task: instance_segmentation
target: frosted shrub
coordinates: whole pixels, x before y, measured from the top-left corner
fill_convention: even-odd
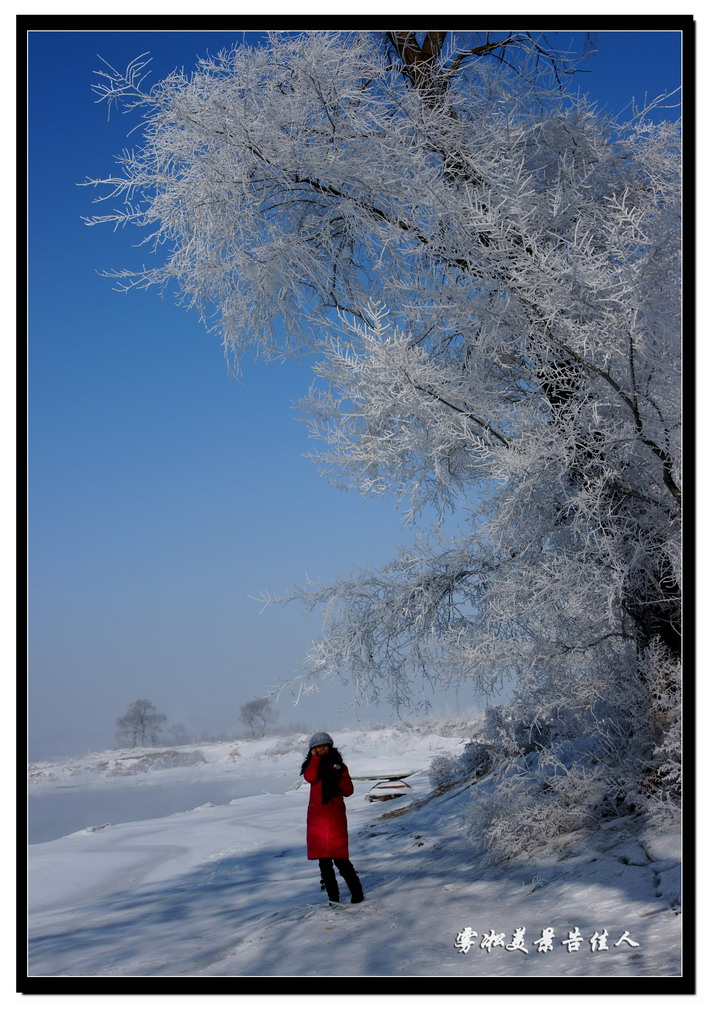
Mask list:
[[[548,793],[559,799],[567,808],[580,810],[585,823],[597,821],[601,814],[609,789],[609,779],[604,765],[583,760],[567,767],[551,753],[540,758],[540,771],[547,771],[543,777],[542,794]]]
[[[588,827],[596,820],[584,799],[574,796],[575,780],[567,776],[557,787],[541,787],[539,783],[525,775],[514,775],[501,781],[490,795],[475,802],[470,813],[469,834],[475,845],[485,849],[487,863],[491,864],[509,860],[519,855],[540,850],[554,837]]]
[[[492,768],[495,758],[495,751],[491,744],[484,741],[471,741],[465,745],[463,752],[459,756],[451,755],[439,755],[432,760],[429,769],[429,777],[434,787],[444,786],[456,781],[486,776]]]
[[[468,775],[473,775],[480,776],[489,772],[492,766],[494,757],[494,753],[490,745],[482,741],[473,741],[465,745],[463,753],[460,758],[461,763]]]
[[[525,715],[518,702],[514,701],[507,705],[486,708],[483,733],[500,753],[508,756],[529,753],[549,744],[553,732],[551,723],[548,719],[538,716],[533,717]]]
[[[486,708],[485,714],[483,734],[499,753],[508,757],[513,757],[520,753],[520,749],[514,735],[514,725],[510,708],[495,706]]]
[[[659,801],[665,804],[672,803],[678,815],[680,803],[682,783],[682,746],[681,727],[679,722],[675,722],[665,736],[662,744],[656,749],[652,764],[657,780],[656,788],[648,786],[649,791],[648,802],[652,805]]]
[[[432,785],[436,789],[449,785],[463,777],[459,759],[449,755],[439,755],[433,758],[429,766],[429,779]]]
[[[655,745],[650,762],[645,773],[644,800],[650,810],[661,810],[672,818],[678,817],[682,790],[681,669],[678,663],[667,657],[659,643],[653,643],[648,647],[641,662],[641,669],[648,684],[652,698],[653,723],[655,730]]]

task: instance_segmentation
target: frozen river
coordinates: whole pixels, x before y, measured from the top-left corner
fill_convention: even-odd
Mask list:
[[[65,785],[30,794],[28,806],[28,840],[30,844],[47,842],[92,826],[147,820],[191,810],[204,804],[226,805],[233,800],[264,793],[283,793],[295,784],[293,775],[271,775],[206,781],[158,783],[154,782],[101,785]]]

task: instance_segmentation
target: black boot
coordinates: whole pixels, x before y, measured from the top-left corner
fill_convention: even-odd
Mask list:
[[[353,866],[349,860],[335,860],[335,863],[341,875],[345,881],[351,893],[351,903],[359,903],[364,900],[364,896],[360,880]]]
[[[321,889],[326,891],[330,902],[339,902],[339,890],[333,866],[332,859],[320,859],[319,862],[321,877]]]

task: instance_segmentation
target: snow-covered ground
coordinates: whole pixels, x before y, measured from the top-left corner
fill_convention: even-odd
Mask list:
[[[432,800],[427,768],[433,755],[461,749],[462,738],[392,729],[337,734],[335,738],[355,779],[355,794],[347,801],[351,858],[362,880],[367,898],[362,905],[329,905],[320,890],[317,865],[305,857],[305,819],[308,789],[299,776],[304,737],[278,738],[179,749],[180,755],[202,752],[192,765],[168,767],[153,752],[115,751],[65,762],[30,766],[30,794],[59,799],[68,786],[105,797],[104,811],[71,835],[29,846],[29,977],[134,978],[278,977],[597,978],[678,978],[682,971],[679,904],[680,840],[678,832],[649,833],[632,817],[608,822],[593,835],[561,836],[543,850],[492,869],[473,856],[465,833],[470,784],[457,784]],[[209,799],[186,810],[138,821],[111,820],[112,793],[140,792],[151,786],[203,794],[211,783],[220,794],[230,779],[255,791],[222,804]],[[373,777],[410,771],[411,797],[381,804],[366,801]]]

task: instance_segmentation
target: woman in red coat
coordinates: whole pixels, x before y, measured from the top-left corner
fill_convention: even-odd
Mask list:
[[[310,796],[307,817],[307,859],[317,859],[319,863],[322,887],[326,890],[330,901],[339,903],[339,891],[333,863],[350,889],[352,903],[360,903],[364,898],[360,881],[349,859],[346,811],[343,798],[352,795],[354,788],[349,773],[329,734],[322,732],[310,737],[309,752],[301,768],[301,773],[310,785]]]

